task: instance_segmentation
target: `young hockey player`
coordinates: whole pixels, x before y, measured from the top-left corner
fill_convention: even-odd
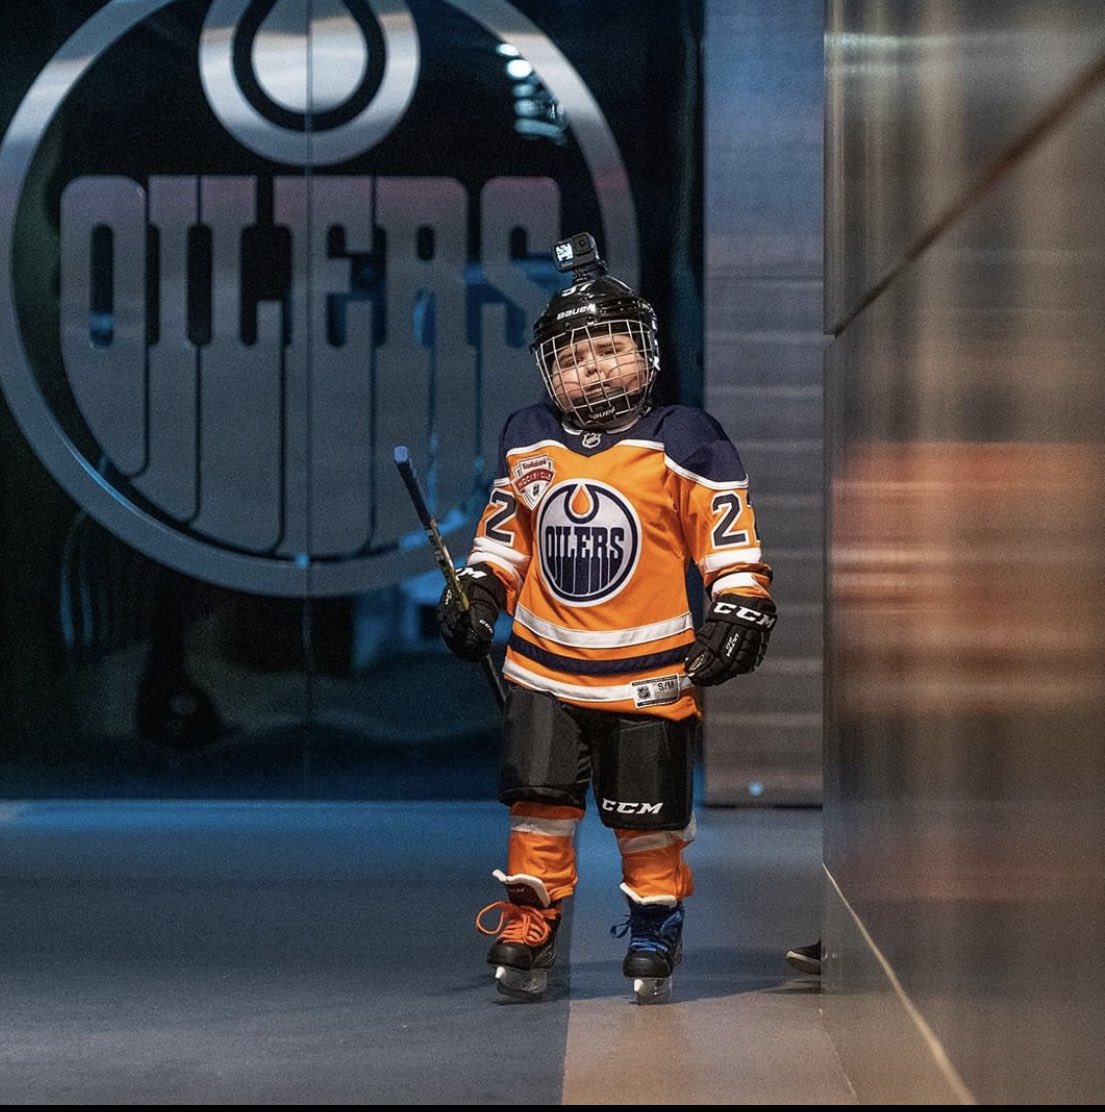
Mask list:
[[[513,413],[502,428],[498,473],[460,580],[469,607],[446,587],[437,609],[442,638],[459,658],[480,662],[489,652],[496,620],[504,608],[513,618],[503,673],[507,686],[499,796],[511,814],[505,871],[493,870],[507,896],[480,911],[477,928],[497,938],[488,952],[500,993],[539,999],[554,961],[562,904],[578,883],[574,836],[589,790],[620,851],[630,939],[623,967],[641,1004],[670,999],[672,971],[680,960],[684,902],[694,889],[684,850],[694,837],[692,772],[700,709],[697,687],[717,684],[760,664],[776,619],[769,566],[763,561],[745,472],[737,452],[717,421],[700,409],[677,405],[652,407],[649,398],[659,364],[654,309],[624,283],[608,275],[591,236],[581,233],[555,246],[557,268],[574,272],[571,286],[554,296],[534,326],[532,348],[550,400]],[[696,632],[685,588],[689,560],[695,562],[711,601]],[[484,915],[498,911],[498,922],[485,926]]]

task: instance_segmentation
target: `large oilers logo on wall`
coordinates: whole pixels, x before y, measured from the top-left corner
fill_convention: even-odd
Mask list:
[[[131,547],[197,578],[245,591],[291,596],[349,594],[393,583],[413,570],[407,547],[421,534],[390,461],[395,444],[407,444],[426,467],[439,521],[464,522],[478,506],[503,417],[536,398],[527,327],[560,283],[546,257],[565,230],[594,227],[619,275],[636,282],[638,256],[634,207],[618,147],[591,91],[546,33],[504,0],[112,0],[75,31],[45,66],[22,100],[0,145],[0,384],[23,433],[48,471],[80,506]]]

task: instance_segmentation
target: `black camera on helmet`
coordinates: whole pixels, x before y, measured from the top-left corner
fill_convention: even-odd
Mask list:
[[[553,255],[555,266],[559,272],[573,271],[578,277],[593,277],[606,272],[605,264],[600,256],[593,236],[588,233],[579,233],[557,243],[554,248]]]

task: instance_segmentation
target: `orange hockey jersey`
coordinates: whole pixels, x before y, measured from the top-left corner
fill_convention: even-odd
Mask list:
[[[581,432],[564,427],[556,409],[546,402],[518,411],[508,419],[501,434],[499,472],[478,526],[468,564],[488,564],[507,587],[507,611],[514,617],[503,671],[507,681],[550,694],[567,703],[619,713],[644,713],[677,719],[701,712],[697,691],[685,676],[684,661],[695,634],[686,588],[687,565],[693,561],[712,596],[725,592],[768,597],[772,573],[762,557],[745,471],[737,451],[716,420],[698,408],[679,406],[654,408],[621,433]]]

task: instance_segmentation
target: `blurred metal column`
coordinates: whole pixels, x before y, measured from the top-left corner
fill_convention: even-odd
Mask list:
[[[826,876],[824,1021],[861,1103],[1095,1104],[1105,1088],[1105,972],[1086,956],[1097,948],[1105,905],[1105,443],[1101,368],[1105,334],[1105,19],[1097,0],[1010,0],[1001,4],[832,0],[828,9],[827,329],[834,334],[826,376],[828,511],[824,853]]]

